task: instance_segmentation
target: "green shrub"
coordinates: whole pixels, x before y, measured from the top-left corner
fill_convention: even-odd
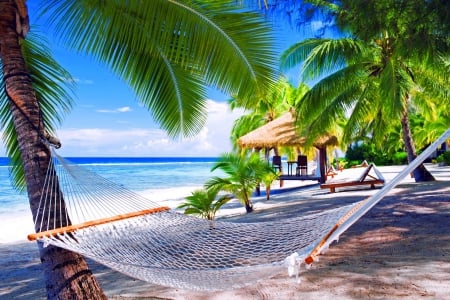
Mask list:
[[[392,163],[395,165],[400,165],[407,164],[408,160],[407,159],[407,153],[405,152],[397,152],[393,155],[392,159]]]
[[[442,162],[446,164],[446,165],[450,165],[450,151],[447,151],[443,153],[436,158],[436,160],[438,163]]]
[[[450,165],[450,151],[447,151],[442,154],[440,155],[443,155],[444,159],[444,162],[448,165]]]
[[[337,169],[343,168],[347,168],[348,166],[348,162],[345,158],[341,157],[337,159],[334,159],[333,162],[333,166]]]
[[[362,163],[362,161],[356,160],[352,160],[348,162],[347,167],[351,167],[356,166]]]
[[[383,166],[390,165],[392,164],[392,160],[388,158],[384,155],[378,155],[380,156],[375,156],[373,159],[373,163],[378,166]],[[371,162],[369,161],[368,161],[369,163]]]

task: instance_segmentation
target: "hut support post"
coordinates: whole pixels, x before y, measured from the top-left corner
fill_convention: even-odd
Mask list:
[[[319,149],[319,159],[320,177],[320,183],[325,183],[327,178],[326,173],[326,169],[327,155],[326,146],[323,146],[317,149]]]

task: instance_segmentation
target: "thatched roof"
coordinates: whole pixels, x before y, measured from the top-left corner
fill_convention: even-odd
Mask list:
[[[299,146],[301,147],[305,145],[306,139],[307,138],[299,136],[295,129],[294,123],[295,119],[292,112],[287,112],[278,118],[270,122],[243,136],[238,139],[238,145],[242,148],[269,148],[283,146],[292,146],[294,147]],[[324,136],[314,142],[314,146],[321,147],[328,145],[337,145],[337,138],[334,136]]]

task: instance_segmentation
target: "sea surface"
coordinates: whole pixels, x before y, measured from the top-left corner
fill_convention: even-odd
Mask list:
[[[213,176],[218,176],[222,174],[219,169],[211,173],[211,169],[218,158],[213,157],[83,157],[69,157],[68,160],[91,170],[98,174],[131,190],[144,195],[153,201],[174,208],[196,189],[202,188],[205,182]],[[32,217],[26,193],[20,193],[12,187],[7,158],[0,158],[0,243],[26,241],[27,234],[34,232]]]

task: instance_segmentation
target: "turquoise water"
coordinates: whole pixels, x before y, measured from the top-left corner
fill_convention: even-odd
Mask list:
[[[91,170],[100,175],[129,189],[140,193],[154,201],[173,208],[194,190],[202,187],[205,182],[213,176],[220,176],[220,171],[210,172],[217,158],[198,157],[186,158],[179,157],[135,158],[78,158],[67,158],[71,161]],[[25,239],[27,234],[33,230],[32,218],[26,194],[18,192],[12,188],[9,173],[8,162],[6,158],[0,158],[0,218],[2,226],[0,226],[0,243],[20,241]]]

